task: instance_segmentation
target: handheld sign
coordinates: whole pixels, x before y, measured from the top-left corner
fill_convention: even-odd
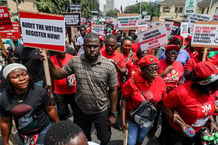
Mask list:
[[[196,14],[192,14],[189,19],[188,22],[188,26],[190,30],[190,34],[193,35],[193,30],[195,22],[200,21],[210,21],[214,18],[208,15]]]
[[[0,7],[0,31],[2,31],[12,29],[12,24],[9,13],[7,7]]]
[[[197,6],[197,1],[199,0],[186,0],[185,6],[184,15],[187,15],[194,14]]]
[[[196,22],[194,26],[194,31],[192,39],[192,46],[197,47],[202,47],[213,48],[217,48],[218,46],[218,22]]]
[[[12,22],[13,29],[12,30],[0,31],[0,36],[5,39],[20,39],[21,37],[20,28],[19,27],[19,23],[15,22],[13,24]]]
[[[68,27],[74,26],[79,27],[80,25],[80,13],[64,13],[65,24],[67,28]]]
[[[182,38],[187,38],[188,36],[188,23],[184,22],[182,22],[180,26],[180,35],[184,37]]]
[[[136,29],[138,26],[139,19],[139,15],[137,14],[121,14],[119,15],[118,16],[119,26],[118,26],[120,30],[129,30]]]
[[[46,49],[56,51],[64,51],[65,49],[65,23],[64,18],[63,16],[53,15],[49,14],[35,13],[20,11],[20,23],[23,40],[25,46]]]
[[[152,28],[138,34],[139,43],[142,51],[158,47],[159,46],[166,44],[168,41],[167,37],[167,33],[166,26],[164,25],[159,25],[159,26]]]
[[[99,25],[93,24],[91,30],[92,28],[92,32],[98,35],[106,35],[104,33],[105,25]]]

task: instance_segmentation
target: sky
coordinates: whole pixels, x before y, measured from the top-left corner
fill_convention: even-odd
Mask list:
[[[116,9],[117,8],[119,11],[121,4],[124,12],[125,7],[129,5],[134,5],[136,2],[136,0],[113,0],[115,1],[114,5]],[[106,4],[106,0],[99,0],[100,6],[100,10],[103,11],[103,5]],[[151,1],[152,2],[156,0],[138,0],[138,2],[147,2]]]

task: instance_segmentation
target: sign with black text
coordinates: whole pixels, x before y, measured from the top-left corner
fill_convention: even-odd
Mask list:
[[[0,7],[0,31],[2,31],[12,29],[12,24],[9,13],[7,7]]]
[[[198,0],[186,0],[185,6],[184,15],[187,15],[194,14],[196,10]]]
[[[55,51],[64,51],[65,49],[65,24],[64,17],[62,16],[55,15],[42,13],[38,13],[26,12],[20,11],[20,22],[21,30],[23,41],[25,46],[47,49]]]
[[[158,47],[167,43],[168,41],[166,26],[164,25],[159,25],[155,27],[147,30],[138,34],[139,43],[142,51]]]
[[[65,25],[68,27],[72,26],[76,26],[79,27],[80,25],[80,13],[64,13]]]
[[[191,41],[192,46],[197,47],[215,48],[217,48],[218,46],[218,22],[196,22],[194,26],[193,36],[192,39],[192,43]]]

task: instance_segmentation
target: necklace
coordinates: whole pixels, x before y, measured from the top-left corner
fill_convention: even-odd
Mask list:
[[[27,91],[26,93],[17,95],[15,94],[14,96],[18,103],[22,103],[24,100],[27,94]]]

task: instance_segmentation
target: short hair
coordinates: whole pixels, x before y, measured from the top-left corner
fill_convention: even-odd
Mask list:
[[[130,40],[128,41],[133,41],[128,37],[124,37],[126,38],[122,39],[121,44],[121,48],[124,42],[125,41]]]
[[[109,39],[115,39],[117,42],[117,38],[116,35],[111,34],[107,36],[105,40],[106,41]]]
[[[98,39],[100,43],[100,41],[99,36],[96,34],[92,32],[89,33],[84,36],[84,41],[86,41],[88,39]]]
[[[52,125],[48,130],[45,136],[44,141],[44,145],[63,145],[67,144],[70,140],[77,136],[81,133],[83,133],[83,130],[77,125],[71,121],[67,120],[69,121],[61,121]]]
[[[86,31],[86,27],[83,25],[79,27],[81,28],[79,29],[84,28]]]

